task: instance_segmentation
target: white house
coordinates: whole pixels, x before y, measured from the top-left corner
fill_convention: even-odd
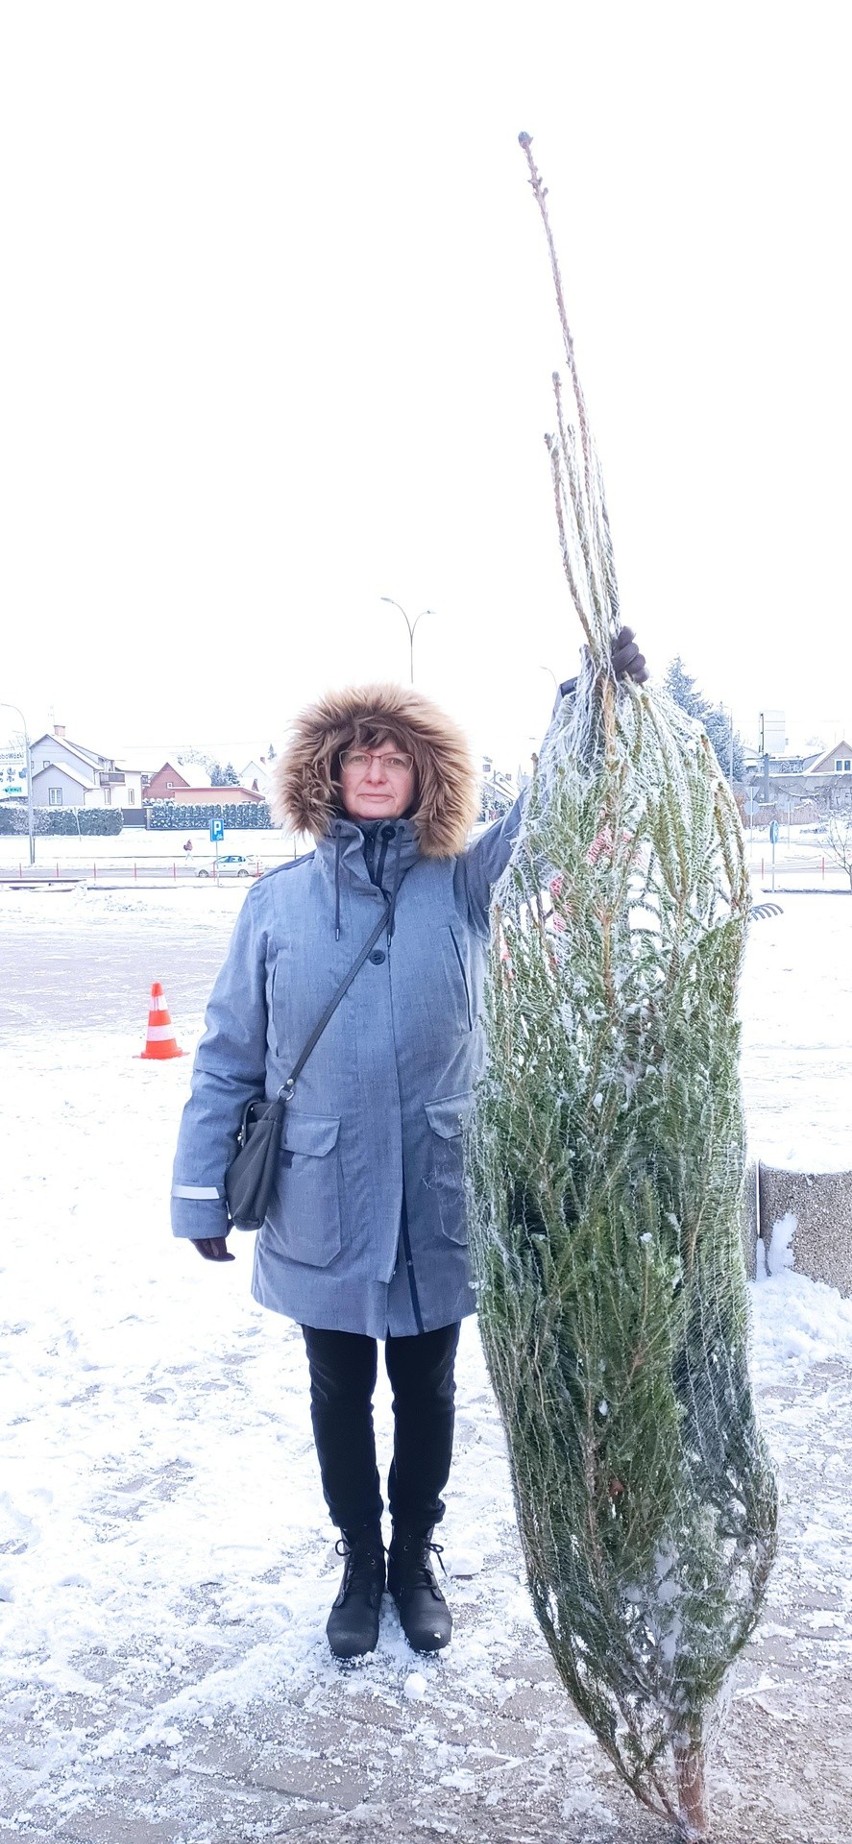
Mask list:
[[[113,759],[71,742],[66,736],[64,726],[55,724],[53,732],[47,732],[31,744],[34,805],[42,807],[68,806],[142,808],[142,773],[138,771],[121,769]]]
[[[258,760],[251,759],[239,772],[239,783],[242,788],[259,792],[265,798],[268,794],[271,781],[270,764],[262,757]]]
[[[808,777],[819,777],[823,783],[840,776],[852,777],[852,747],[848,741],[841,739],[837,744],[820,756],[814,759],[805,771]]]
[[[33,769],[33,804],[37,807],[67,807],[104,806],[103,791],[99,786],[95,787],[90,777],[83,774],[68,762],[53,763],[48,761],[42,767]]]

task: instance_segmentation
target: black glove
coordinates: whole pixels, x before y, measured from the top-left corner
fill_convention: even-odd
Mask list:
[[[646,661],[635,642],[633,630],[623,626],[611,643],[611,660],[614,673],[617,679],[629,678],[639,684],[645,683],[649,676]],[[563,698],[572,695],[576,691],[577,679],[571,678],[559,685],[559,693]],[[584,655],[588,658],[588,649],[583,649]]]
[[[224,1236],[201,1239],[192,1239],[193,1245],[205,1260],[216,1261],[234,1261],[236,1256],[228,1252],[226,1240]]]
[[[616,679],[628,677],[639,685],[646,682],[649,676],[645,659],[636,644],[633,631],[628,627],[622,627],[612,643],[611,652],[611,660]]]

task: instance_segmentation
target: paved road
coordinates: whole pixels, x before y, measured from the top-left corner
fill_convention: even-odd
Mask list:
[[[61,860],[45,861],[34,866],[25,863],[0,865],[0,883],[13,886],[35,883],[91,883],[99,888],[115,886],[167,887],[180,882],[218,878],[219,882],[246,881],[259,875],[265,866],[258,869],[258,861],[253,861],[249,870],[234,872],[223,870],[217,873],[214,866],[200,868],[177,861],[160,864],[152,864],[142,859],[125,864],[93,861],[86,864],[64,865]]]

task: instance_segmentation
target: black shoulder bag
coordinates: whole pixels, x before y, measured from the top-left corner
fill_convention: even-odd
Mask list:
[[[262,1096],[251,1100],[245,1108],[238,1137],[238,1150],[226,1173],[225,1186],[230,1226],[253,1232],[261,1227],[265,1219],[278,1167],[281,1133],[285,1109],[292,1097],[297,1079],[348,988],[387,925],[389,912],[387,907],[304,1046],[290,1074],[273,1101]]]

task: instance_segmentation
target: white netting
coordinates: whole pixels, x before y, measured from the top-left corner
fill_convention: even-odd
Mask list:
[[[564,1683],[636,1795],[696,1839],[707,1834],[703,1768],[708,1719],[726,1669],[754,1625],[775,1547],[776,1487],[756,1426],[748,1376],[746,1295],[740,1229],[744,1153],[735,1004],[749,900],[738,813],[704,733],[663,695],[612,680],[608,651],[618,622],[615,580],[600,475],[589,435],[551,246],[577,415],[568,423],[557,384],[558,431],[550,446],[565,571],[590,647],[577,690],[551,728],[529,798],[524,830],[495,895],[487,1017],[489,1056],[469,1143],[470,1214],[484,1344],[507,1433],[520,1526],[534,1604]],[[545,198],[526,145],[536,197]]]

